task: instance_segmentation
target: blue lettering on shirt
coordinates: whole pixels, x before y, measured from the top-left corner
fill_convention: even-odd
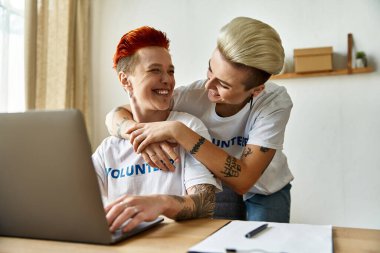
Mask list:
[[[114,178],[118,178],[120,174],[120,171],[118,170],[114,170],[111,172],[111,176]]]
[[[213,138],[212,139],[212,143],[217,146],[223,148],[228,148],[231,146],[237,145],[243,147],[245,147],[247,143],[248,140],[249,139],[241,136],[237,136],[235,137],[234,137],[229,140],[221,140]]]
[[[158,168],[152,167],[148,164],[146,163],[144,164],[139,164],[127,165],[126,167],[122,168],[109,168],[105,169],[105,170],[107,177],[112,177],[113,179],[117,179],[125,177],[130,177],[136,175],[143,175],[153,173],[161,170]],[[174,164],[174,160],[170,159],[170,163]]]
[[[127,170],[127,176],[130,176],[134,174],[134,167],[133,166],[129,167],[129,165],[126,170]]]
[[[138,164],[135,165],[136,170],[136,174],[137,176],[140,172],[140,174],[145,174],[145,164],[142,165],[142,167]]]

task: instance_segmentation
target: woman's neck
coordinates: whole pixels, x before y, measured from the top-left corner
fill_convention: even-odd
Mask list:
[[[229,117],[234,115],[238,113],[241,109],[245,107],[246,104],[250,101],[251,97],[250,96],[247,100],[240,104],[234,105],[236,104],[229,104],[217,103],[215,107],[215,111],[219,117]]]
[[[170,113],[170,110],[142,110],[135,107],[131,105],[131,109],[133,114],[133,118],[136,122],[141,123],[155,122],[160,121],[166,121]]]

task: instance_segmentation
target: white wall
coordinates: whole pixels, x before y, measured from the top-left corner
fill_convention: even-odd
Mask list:
[[[343,67],[347,48],[347,33],[353,33],[355,48],[366,52],[369,58],[370,65],[378,69],[378,63],[380,55],[380,1],[376,0],[284,0],[280,1],[276,0],[159,0],[93,0],[93,102],[95,146],[107,135],[103,122],[105,115],[111,108],[127,102],[127,97],[120,87],[112,67],[112,57],[117,43],[121,36],[129,30],[144,25],[150,25],[167,32],[171,42],[171,51],[176,69],[177,85],[185,85],[194,80],[205,77],[208,59],[215,45],[216,36],[220,27],[236,16],[250,16],[271,24],[281,35],[288,60],[292,59],[293,48],[328,46],[334,46],[335,67]],[[329,224],[340,226],[375,228],[380,229],[380,115],[380,73],[377,69],[375,73],[357,75],[281,80],[275,80],[279,84],[286,86],[294,102],[294,108],[287,128],[284,151],[288,156],[290,166],[296,178],[293,184],[291,221],[296,223]]]

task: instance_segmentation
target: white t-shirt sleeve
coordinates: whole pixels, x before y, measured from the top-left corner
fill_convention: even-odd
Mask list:
[[[213,185],[217,188],[217,192],[222,190],[222,186],[220,180],[215,178],[213,174],[200,162],[194,158],[191,154],[183,149],[181,149],[183,153],[181,157],[183,157],[182,165],[184,169],[184,180],[185,188],[188,189],[194,185],[203,184],[209,184]],[[176,119],[187,125],[191,129],[206,139],[210,141],[211,138],[207,129],[205,125],[201,121],[201,120],[189,114],[175,112],[180,116]]]
[[[103,141],[98,147],[92,156],[92,160],[97,176],[100,189],[103,201],[104,204],[105,202],[108,197],[108,183],[107,179],[105,162],[104,157],[104,150],[105,142]]]
[[[291,108],[284,108],[282,109],[276,110],[267,114],[263,113],[265,115],[260,116],[256,119],[255,123],[249,133],[249,138],[247,144],[251,144],[265,147],[275,149],[282,149],[283,147],[285,130],[290,114]]]
[[[185,177],[184,175],[185,181],[185,188],[188,189],[193,186],[203,184],[208,184],[213,185],[216,187],[217,191],[218,192],[222,190],[222,186],[220,180],[214,177],[214,175],[202,164],[198,161],[190,154],[186,152],[185,156],[184,169]]]
[[[251,144],[279,150],[283,148],[285,129],[290,116],[290,114],[293,104],[285,88],[269,83],[268,83],[261,98],[258,98],[258,104],[259,108],[256,109],[250,117],[250,123],[249,138],[247,144]]]

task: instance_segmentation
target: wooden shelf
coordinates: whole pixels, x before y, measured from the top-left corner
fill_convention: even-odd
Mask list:
[[[276,79],[283,79],[298,78],[317,77],[326,76],[345,75],[356,74],[365,73],[369,73],[374,71],[372,67],[367,67],[363,68],[353,68],[351,73],[350,74],[348,69],[343,69],[335,70],[327,72],[323,72],[305,73],[289,73],[281,74],[273,76],[270,78],[271,80]]]

